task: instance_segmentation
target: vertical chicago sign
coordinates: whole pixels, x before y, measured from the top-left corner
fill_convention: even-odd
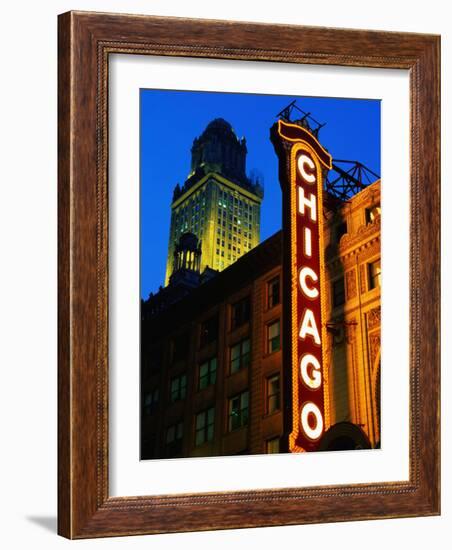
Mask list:
[[[331,168],[331,157],[305,125],[280,120],[271,128],[271,138],[279,159],[279,173],[283,196],[284,272],[284,308],[283,327],[284,365],[291,365],[291,376],[289,367],[284,368],[286,382],[285,389],[285,422],[288,427],[286,434],[289,452],[314,451],[328,426],[328,385],[325,379],[324,362],[326,329],[325,324],[325,310],[323,224],[323,184],[325,171]]]

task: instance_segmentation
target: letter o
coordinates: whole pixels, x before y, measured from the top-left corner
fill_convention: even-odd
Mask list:
[[[323,418],[320,409],[313,402],[308,402],[303,405],[301,413],[301,423],[303,431],[308,438],[312,440],[317,440],[322,435],[323,429]],[[316,424],[314,428],[311,428],[308,421],[310,415],[314,415],[316,420]]]

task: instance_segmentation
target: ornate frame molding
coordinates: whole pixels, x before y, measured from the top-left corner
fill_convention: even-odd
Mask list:
[[[59,416],[58,531],[67,538],[78,538],[320,522],[439,514],[439,241],[440,172],[439,157],[439,36],[428,35],[243,23],[82,12],[70,12],[59,16],[59,168],[59,321]],[[110,497],[108,491],[108,109],[108,56],[114,53],[197,57],[406,69],[410,71],[411,133],[410,343],[410,480],[403,482],[181,495],[142,497]],[[429,414],[420,414],[428,402]]]

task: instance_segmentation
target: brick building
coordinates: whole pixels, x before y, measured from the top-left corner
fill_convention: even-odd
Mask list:
[[[141,363],[141,458],[158,458],[287,452],[287,438],[292,428],[290,395],[291,365],[283,365],[284,328],[282,324],[282,230],[245,254],[221,272],[199,269],[201,249],[196,235],[184,234],[180,239],[175,258],[176,270],[169,286],[142,304]],[[378,447],[380,442],[379,412],[380,370],[380,182],[376,181],[347,201],[333,207],[324,205],[324,232],[327,299],[327,400],[328,416],[319,450],[349,449]]]

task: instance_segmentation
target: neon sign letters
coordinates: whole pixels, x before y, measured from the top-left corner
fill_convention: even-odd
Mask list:
[[[285,255],[284,268],[290,270],[290,278],[286,277],[285,292],[289,292],[289,299],[285,301],[286,306],[290,306],[290,315],[286,315],[287,337],[283,345],[288,346],[292,368],[292,430],[289,436],[289,451],[299,452],[316,450],[319,441],[325,430],[325,391],[323,365],[324,342],[325,338],[323,281],[324,277],[323,218],[322,214],[324,169],[331,169],[331,157],[307,128],[280,120],[272,131],[272,139],[280,160],[280,177],[283,190]]]

